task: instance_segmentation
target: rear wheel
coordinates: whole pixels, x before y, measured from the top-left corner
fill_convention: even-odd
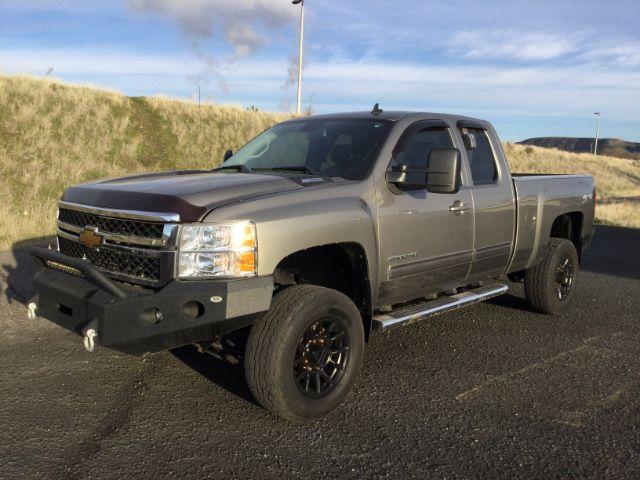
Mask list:
[[[255,398],[266,408],[283,418],[302,423],[315,420],[331,412],[341,404],[353,386],[361,364],[364,347],[364,329],[358,309],[348,297],[337,291],[312,285],[302,285],[287,288],[274,297],[271,309],[253,326],[249,336],[245,358],[245,370],[248,384]]]
[[[552,238],[543,257],[539,263],[526,271],[524,281],[525,296],[532,307],[539,312],[556,315],[565,311],[574,296],[578,269],[578,256],[574,245],[566,239]]]

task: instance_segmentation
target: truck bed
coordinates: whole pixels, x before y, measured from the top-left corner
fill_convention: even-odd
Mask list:
[[[528,268],[535,262],[541,247],[545,246],[550,234],[553,223],[562,214],[574,215],[579,218],[581,227],[579,234],[583,237],[590,235],[594,216],[595,204],[594,198],[595,186],[593,177],[585,175],[544,174],[512,173],[513,182],[516,195],[517,220],[513,255],[508,271],[513,272]],[[544,239],[545,245],[541,244],[540,239]]]

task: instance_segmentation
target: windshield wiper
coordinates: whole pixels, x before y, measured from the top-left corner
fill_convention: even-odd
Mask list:
[[[266,171],[289,171],[300,172],[305,173],[311,175],[319,175],[306,166],[302,165],[300,166],[281,166],[266,168],[260,168],[255,170]]]
[[[223,166],[213,169],[213,171],[231,170],[235,170],[240,172],[243,173],[249,173],[253,172],[251,168],[244,165],[238,164],[240,165],[231,165]]]

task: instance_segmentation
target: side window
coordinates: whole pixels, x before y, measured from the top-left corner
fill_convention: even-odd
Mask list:
[[[453,144],[451,136],[447,128],[435,127],[437,128],[426,128],[416,130],[403,140],[392,160],[392,166],[405,164],[411,168],[424,168],[428,157],[432,150],[436,148],[453,148]]]
[[[468,133],[473,134],[476,140],[476,148],[466,151],[470,166],[472,178],[474,185],[484,185],[496,183],[498,179],[498,172],[496,162],[490,142],[485,130],[477,129],[462,129],[461,133]]]

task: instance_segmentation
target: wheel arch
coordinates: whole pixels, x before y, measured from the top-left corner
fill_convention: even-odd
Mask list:
[[[584,214],[579,211],[570,211],[557,216],[551,226],[549,237],[552,238],[562,238],[571,241],[575,247],[579,258],[581,255],[583,240],[582,230],[584,222]]]
[[[370,334],[372,313],[372,295],[369,260],[364,246],[357,242],[341,242],[315,246],[292,252],[281,260],[277,265],[273,274],[274,284],[277,291],[292,285],[308,284],[322,286],[336,290],[344,294],[352,300],[360,312],[367,340]]]

